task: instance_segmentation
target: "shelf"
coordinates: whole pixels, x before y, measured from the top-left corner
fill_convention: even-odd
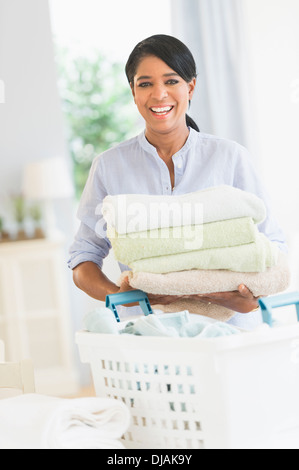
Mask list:
[[[0,336],[5,342],[7,361],[17,361],[27,358],[32,359],[34,366],[38,371],[38,381],[40,386],[44,391],[48,388],[52,391],[74,390],[77,386],[75,381],[76,373],[74,365],[73,350],[71,334],[72,330],[66,278],[67,267],[64,258],[64,239],[60,236],[54,236],[48,239],[18,241],[0,244]]]

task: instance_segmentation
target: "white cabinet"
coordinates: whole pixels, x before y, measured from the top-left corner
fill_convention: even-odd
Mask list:
[[[59,238],[43,240],[33,240],[21,242],[0,243],[0,340],[5,341],[6,361],[18,361],[25,358],[29,358],[33,360],[35,370],[36,388],[38,393],[61,395],[76,393],[78,387],[77,372],[74,365],[73,354],[72,326],[70,320],[70,311],[66,278],[66,270],[63,240]]]

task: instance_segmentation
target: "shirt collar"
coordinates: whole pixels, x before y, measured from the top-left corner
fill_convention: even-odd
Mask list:
[[[195,143],[197,140],[199,133],[195,130],[193,128],[189,128],[190,132],[186,142],[184,145],[176,154],[183,154],[187,152]],[[144,150],[152,155],[157,156],[157,152],[155,147],[151,144],[148,141],[145,136],[145,129],[138,137],[139,143],[140,145]]]

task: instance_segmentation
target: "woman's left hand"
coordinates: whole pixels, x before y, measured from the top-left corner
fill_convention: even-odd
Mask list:
[[[248,288],[243,284],[241,284],[238,289],[238,291],[228,292],[223,292],[207,294],[191,296],[188,298],[196,298],[201,301],[205,303],[209,303],[213,304],[220,305],[236,312],[243,313],[248,313],[255,310],[259,307],[258,301],[258,297],[254,297]]]
[[[147,293],[150,304],[154,306],[157,305],[168,305],[175,302],[180,299],[184,297],[185,296],[179,295],[181,296],[167,295],[158,295],[148,294]],[[122,293],[133,290],[135,289],[130,286],[128,276],[123,279],[121,284],[117,293]],[[130,307],[137,306],[140,304],[138,303],[133,303],[131,304],[126,304],[126,307]]]

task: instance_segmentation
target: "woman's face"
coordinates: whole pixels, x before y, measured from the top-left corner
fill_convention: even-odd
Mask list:
[[[134,99],[140,113],[145,120],[148,128],[155,132],[167,133],[183,125],[186,129],[186,120],[185,116],[189,106],[189,102],[192,98],[194,92],[196,81],[195,77],[189,84],[182,78],[163,61],[155,56],[148,56],[141,61],[134,78],[134,84],[131,84]]]

